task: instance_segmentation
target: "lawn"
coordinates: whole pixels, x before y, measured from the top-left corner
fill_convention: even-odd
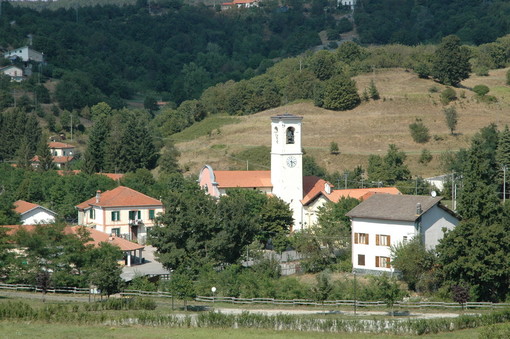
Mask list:
[[[466,339],[478,338],[479,329],[473,329],[427,336],[405,336],[340,333],[323,333],[311,332],[279,331],[256,329],[231,329],[179,328],[157,327],[133,326],[118,327],[114,326],[87,326],[52,324],[33,322],[11,322],[1,321],[0,326],[0,338],[49,338],[53,339],[64,338],[131,338],[135,339],[150,338],[192,338],[196,339],[225,338],[262,338],[266,339],[271,338],[341,338],[363,339],[368,338],[460,338]]]

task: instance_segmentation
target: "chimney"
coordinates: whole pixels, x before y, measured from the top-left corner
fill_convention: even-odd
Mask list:
[[[416,215],[421,215],[423,211],[422,210],[421,203],[417,203],[416,206]]]
[[[100,190],[97,190],[96,195],[96,203],[99,203],[100,202],[101,192]]]

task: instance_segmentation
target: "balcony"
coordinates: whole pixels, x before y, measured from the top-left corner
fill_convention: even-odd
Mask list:
[[[143,220],[141,219],[130,219],[129,221],[129,225],[132,226],[137,226],[143,224]]]

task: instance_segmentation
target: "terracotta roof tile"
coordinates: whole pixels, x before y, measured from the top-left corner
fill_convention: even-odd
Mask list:
[[[327,195],[326,190],[326,184],[330,186],[331,190],[334,186],[332,184],[316,176],[303,176],[303,194],[304,196],[301,202],[304,205],[306,205],[317,197],[320,193]]]
[[[49,148],[54,149],[64,149],[75,148],[75,146],[65,143],[60,142],[56,142],[52,141],[54,142],[48,142]]]
[[[14,201],[15,210],[17,213],[22,214],[27,212],[33,209],[42,206],[32,203],[23,200],[19,200],[15,202]]]
[[[98,203],[95,196],[83,202],[76,206],[79,209],[85,209],[90,206],[111,207],[120,207],[124,206],[128,207],[133,206],[163,206],[162,202],[125,186],[120,186],[113,189],[99,194],[100,195]]]
[[[239,187],[243,188],[260,187],[272,187],[271,180],[271,171],[214,171],[215,179],[218,184],[219,188],[232,188]]]
[[[373,188],[351,189],[347,189],[335,190],[327,197],[330,201],[334,202],[338,202],[342,197],[349,197],[359,199],[365,199],[369,197],[374,194],[383,193],[396,195],[400,195],[402,193],[395,187],[383,187],[379,188]]]

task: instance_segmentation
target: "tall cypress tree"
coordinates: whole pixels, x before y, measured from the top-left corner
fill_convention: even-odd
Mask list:
[[[39,165],[38,169],[42,171],[47,171],[54,168],[53,159],[49,146],[45,139],[43,138],[40,142],[36,153],[38,157],[39,161]]]
[[[108,137],[110,133],[110,124],[108,118],[105,116],[99,116],[90,132],[89,140],[87,150],[88,156],[90,161],[94,164],[93,169],[89,169],[91,173],[99,172],[105,170],[105,151]]]

